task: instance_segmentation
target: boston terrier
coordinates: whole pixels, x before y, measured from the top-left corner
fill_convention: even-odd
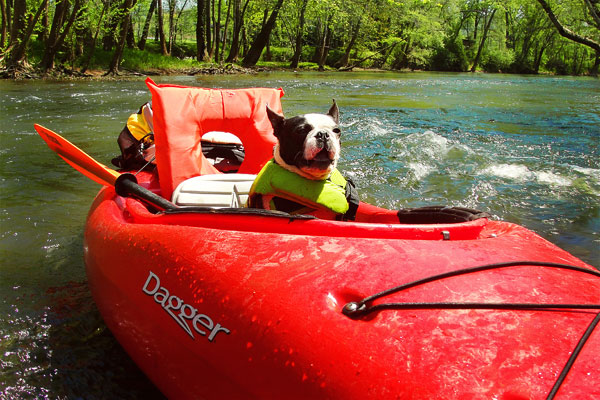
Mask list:
[[[338,127],[339,117],[339,110],[334,99],[333,104],[327,114],[305,114],[287,119],[267,106],[268,117],[274,129],[274,135],[279,139],[274,149],[274,156],[275,162],[284,168],[308,179],[315,180],[327,179],[336,166],[340,155],[340,136],[341,132]]]
[[[260,171],[249,192],[249,207],[288,212],[292,214],[310,214],[318,218],[345,220],[353,220],[359,203],[358,194],[352,182],[344,178],[336,168],[340,153],[340,130],[338,126],[339,112],[335,99],[327,114],[308,114],[287,118],[267,107],[267,114],[274,130],[277,142],[274,148],[274,157]]]

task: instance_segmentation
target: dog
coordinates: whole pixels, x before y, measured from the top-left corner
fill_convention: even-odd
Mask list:
[[[352,183],[343,178],[336,167],[340,156],[340,143],[341,131],[339,127],[339,109],[334,99],[327,114],[312,113],[286,118],[266,105],[266,111],[278,143],[274,147],[273,158],[260,172],[250,191],[249,205],[252,207],[283,211],[293,213],[310,213],[341,219],[353,219],[353,215],[346,215],[348,211],[355,213],[358,202],[358,196]]]
[[[326,179],[336,167],[340,154],[340,138],[341,132],[338,126],[339,122],[339,110],[334,99],[333,104],[327,114],[308,114],[297,116],[287,119],[282,115],[277,113],[267,106],[267,114],[274,130],[274,134],[278,140],[274,150],[274,158],[277,163],[284,168],[308,179],[317,180]]]

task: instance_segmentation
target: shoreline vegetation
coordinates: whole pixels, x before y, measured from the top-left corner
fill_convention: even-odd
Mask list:
[[[0,78],[9,79],[69,78],[102,79],[148,75],[240,74],[276,70],[299,71],[351,71],[355,70],[394,71],[435,71],[598,76],[600,65],[600,0],[342,0],[0,0],[1,11],[0,50]]]

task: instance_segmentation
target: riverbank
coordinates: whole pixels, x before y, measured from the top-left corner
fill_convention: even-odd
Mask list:
[[[161,54],[156,42],[148,41],[145,51],[134,48],[125,48],[118,72],[109,74],[107,68],[113,55],[113,51],[107,51],[97,47],[71,59],[65,58],[48,71],[43,71],[40,67],[43,54],[43,42],[33,41],[24,61],[17,66],[7,68],[0,56],[0,79],[19,80],[43,79],[56,80],[104,80],[126,79],[142,76],[206,75],[251,74],[268,71],[296,72],[317,71],[343,72],[356,71],[383,72],[415,72],[415,69],[426,71],[430,68],[400,69],[389,68],[389,64],[382,66],[376,63],[366,62],[370,57],[363,58],[347,66],[338,68],[338,63],[333,60],[321,66],[317,63],[308,61],[299,62],[298,67],[290,68],[289,56],[284,48],[272,48],[271,61],[260,60],[254,67],[244,67],[234,62],[198,62],[194,56],[195,45],[179,49],[179,56]],[[477,72],[522,74],[500,68],[489,71],[484,68],[478,68]],[[540,69],[536,75],[556,75],[553,71]],[[435,72],[445,72],[440,69]]]
[[[234,63],[217,64],[213,63],[199,63],[195,66],[188,66],[164,68],[149,67],[143,68],[129,68],[123,67],[115,74],[110,74],[104,69],[94,68],[82,72],[78,69],[72,69],[61,65],[46,73],[32,67],[21,68],[17,70],[4,68],[0,68],[0,79],[11,80],[118,80],[150,76],[180,76],[211,75],[251,75],[263,72],[360,72],[371,72],[375,73],[386,72],[435,72],[444,73],[444,71],[423,71],[406,69],[402,70],[395,70],[376,68],[352,67],[341,69],[337,69],[326,66],[322,71],[316,63],[302,63],[296,68],[289,68],[289,63],[277,62],[262,62],[253,67],[243,67]],[[558,76],[546,71],[532,75],[541,76]],[[490,73],[483,70],[479,70],[474,73]],[[497,73],[505,73],[501,71]]]
[[[98,69],[90,69],[83,72],[77,69],[72,69],[62,66],[60,66],[46,73],[31,67],[16,68],[8,69],[9,68],[0,69],[0,79],[21,80],[50,79],[95,79],[106,80],[135,77],[144,76],[201,75],[251,74],[273,70],[284,70],[281,68],[277,68],[261,66],[257,66],[252,68],[245,68],[233,63],[229,63],[221,65],[207,63],[196,67],[174,68],[163,69],[159,68],[135,69],[123,68],[116,74],[109,74],[106,70]]]

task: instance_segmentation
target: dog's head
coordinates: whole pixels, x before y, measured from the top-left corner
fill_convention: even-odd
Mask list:
[[[307,178],[315,180],[325,179],[335,169],[340,152],[340,129],[338,128],[339,112],[335,99],[327,114],[306,114],[286,119],[283,115],[277,113],[267,106],[267,114],[274,130],[274,134],[278,140],[275,150],[275,160],[282,166]]]

